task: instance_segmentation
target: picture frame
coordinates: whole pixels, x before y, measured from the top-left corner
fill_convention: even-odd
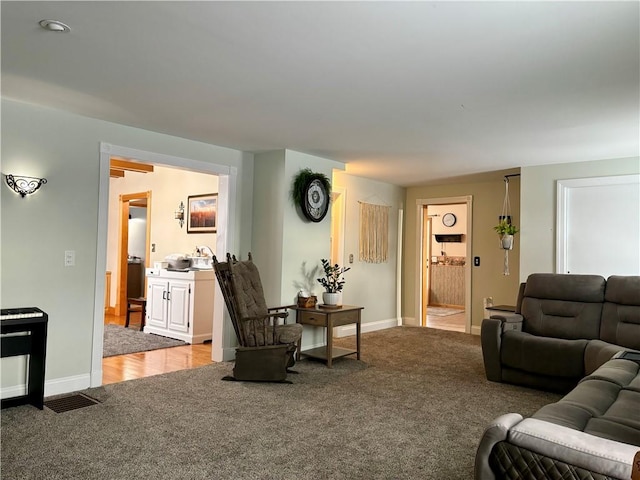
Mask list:
[[[218,194],[216,193],[188,196],[187,233],[217,233],[217,211],[218,205],[217,200]]]

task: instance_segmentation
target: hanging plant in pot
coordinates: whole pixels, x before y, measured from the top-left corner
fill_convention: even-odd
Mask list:
[[[500,240],[501,248],[506,250],[510,250],[513,248],[513,244],[514,236],[519,230],[515,225],[511,224],[508,220],[503,218],[493,229],[500,235]]]
[[[337,264],[331,265],[327,259],[321,259],[322,267],[324,271],[324,277],[317,278],[317,280],[325,290],[323,294],[323,302],[325,306],[336,307],[341,306],[341,294],[345,281],[341,276],[351,268],[349,267],[341,267]]]

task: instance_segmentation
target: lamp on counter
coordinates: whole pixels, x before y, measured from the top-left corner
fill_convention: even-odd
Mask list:
[[[184,207],[185,209],[183,202],[181,201],[177,211],[175,211],[175,215],[174,218],[178,221],[181,228],[183,227],[184,221]]]
[[[5,177],[6,184],[23,198],[27,195],[33,194],[43,185],[47,183],[47,179],[43,178],[6,174]]]

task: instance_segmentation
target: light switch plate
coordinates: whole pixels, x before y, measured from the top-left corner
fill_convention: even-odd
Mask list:
[[[65,267],[68,267],[75,266],[75,256],[76,252],[73,250],[69,250],[65,251],[64,259],[64,263]]]

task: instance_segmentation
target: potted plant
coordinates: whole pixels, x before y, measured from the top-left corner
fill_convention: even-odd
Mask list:
[[[349,267],[341,267],[337,264],[331,265],[327,259],[321,259],[322,267],[324,271],[324,277],[317,278],[317,280],[325,290],[323,294],[323,303],[326,305],[337,306],[341,304],[340,300],[343,287],[345,282],[341,276],[351,268]]]
[[[515,225],[511,224],[509,220],[503,218],[498,225],[494,226],[494,230],[499,234],[501,242],[501,247],[506,250],[511,250],[513,247],[513,236],[520,231]]]

